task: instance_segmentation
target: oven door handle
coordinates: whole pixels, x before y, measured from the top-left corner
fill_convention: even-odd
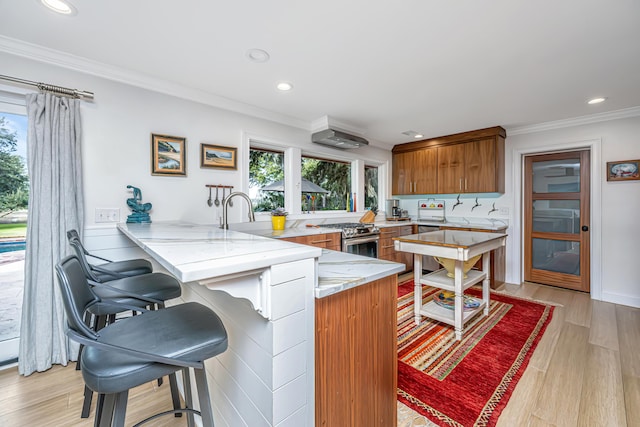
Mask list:
[[[375,241],[379,241],[380,237],[376,235],[377,236],[367,236],[356,238],[352,238],[344,239],[345,243],[348,245],[353,245],[362,243],[366,243]]]

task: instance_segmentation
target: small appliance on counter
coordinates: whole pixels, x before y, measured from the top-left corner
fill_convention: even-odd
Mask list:
[[[427,199],[425,200],[418,200],[418,211],[417,222],[446,222],[445,213],[445,200]]]
[[[400,199],[386,199],[386,207],[385,211],[386,215],[386,221],[402,221],[409,220],[408,212],[400,208]]]

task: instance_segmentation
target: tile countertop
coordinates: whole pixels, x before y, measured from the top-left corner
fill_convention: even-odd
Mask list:
[[[319,257],[322,252],[320,248],[296,244],[231,230],[223,230],[214,225],[203,225],[180,222],[160,222],[149,224],[133,224],[121,223],[117,225],[119,229],[170,272],[183,282],[195,281],[238,273],[302,259]]]
[[[377,280],[403,271],[405,267],[403,264],[341,252],[324,249],[322,249],[322,255],[319,259],[318,264],[318,286],[315,290],[316,298],[321,298]]]

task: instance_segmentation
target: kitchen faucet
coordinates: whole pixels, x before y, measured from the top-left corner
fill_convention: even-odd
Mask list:
[[[255,222],[255,217],[252,205],[252,202],[248,195],[242,192],[233,192],[223,199],[222,203],[223,207],[223,223],[220,227],[224,229],[228,229],[228,206],[232,197],[240,196],[246,200],[248,205],[249,211],[249,222]]]

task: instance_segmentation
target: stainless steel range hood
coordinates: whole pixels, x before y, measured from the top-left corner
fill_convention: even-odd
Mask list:
[[[327,129],[312,134],[312,142],[341,149],[350,149],[368,145],[368,141],[366,139],[340,131],[332,129]]]

